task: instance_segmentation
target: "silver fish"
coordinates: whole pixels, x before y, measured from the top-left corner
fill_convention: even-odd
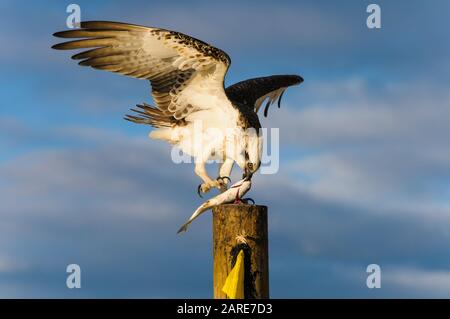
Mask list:
[[[181,226],[177,233],[181,232],[186,231],[190,223],[201,214],[209,209],[210,209],[221,204],[230,203],[234,201],[240,201],[240,198],[246,194],[251,187],[251,179],[245,178],[234,184],[226,191],[208,200],[198,207],[192,215],[185,224]]]

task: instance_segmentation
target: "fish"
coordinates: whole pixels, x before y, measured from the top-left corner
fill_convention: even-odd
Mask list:
[[[233,184],[228,190],[208,200],[198,207],[186,223],[181,226],[177,233],[180,233],[187,230],[188,226],[201,214],[206,211],[216,206],[223,204],[234,202],[241,203],[241,197],[245,195],[249,191],[251,187],[251,178],[245,178]]]

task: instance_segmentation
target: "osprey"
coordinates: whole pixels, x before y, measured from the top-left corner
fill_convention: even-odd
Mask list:
[[[224,79],[231,62],[230,58],[225,52],[197,39],[181,33],[163,29],[116,22],[96,21],[80,22],[80,28],[54,33],[55,37],[79,39],[54,45],[54,49],[91,49],[74,55],[72,59],[81,60],[78,64],[150,81],[154,106],[145,103],[137,105],[138,109],[132,109],[136,115],[127,115],[125,119],[138,123],[152,125],[155,129],[148,135],[152,138],[163,140],[179,147],[182,151],[195,158],[195,172],[204,182],[197,187],[199,194],[207,192],[212,188],[217,188],[222,191],[226,190],[232,168],[235,162],[243,170],[246,177],[250,177],[260,166],[262,147],[261,126],[257,113],[265,100],[264,116],[267,116],[269,106],[278,101],[279,108],[282,95],[287,87],[301,83],[303,79],[296,75],[277,75],[246,80],[224,88]],[[206,172],[205,163],[212,158],[221,160],[218,178],[212,179]]]

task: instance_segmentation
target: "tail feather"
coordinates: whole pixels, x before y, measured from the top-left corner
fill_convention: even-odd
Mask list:
[[[179,120],[176,119],[171,115],[166,114],[165,112],[155,107],[145,103],[136,105],[139,109],[130,109],[137,114],[131,115],[125,115],[124,119],[135,123],[142,124],[147,124],[152,126],[156,128],[166,128],[181,124]]]

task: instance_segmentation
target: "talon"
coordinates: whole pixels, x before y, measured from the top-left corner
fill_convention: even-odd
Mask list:
[[[197,189],[197,192],[200,198],[204,198],[203,197],[201,194],[201,185],[200,183]]]
[[[255,201],[251,198],[243,198],[241,199],[244,203],[248,204],[249,201],[251,201],[253,206],[254,204],[255,206]]]
[[[220,180],[224,181],[222,180],[228,180],[229,183],[231,183],[231,179],[227,176],[222,176],[224,177],[220,176],[216,179]]]
[[[204,197],[200,194],[202,193],[206,193],[210,191],[211,187],[216,187],[219,185],[215,185],[214,181],[210,183],[206,182],[199,185],[197,191],[200,197],[202,198]]]
[[[217,186],[216,186],[219,190],[219,191],[223,193],[224,192],[227,190],[227,184],[231,182],[231,179],[227,176],[221,177],[223,176],[218,176],[216,180]],[[227,181],[228,179],[228,183]]]

